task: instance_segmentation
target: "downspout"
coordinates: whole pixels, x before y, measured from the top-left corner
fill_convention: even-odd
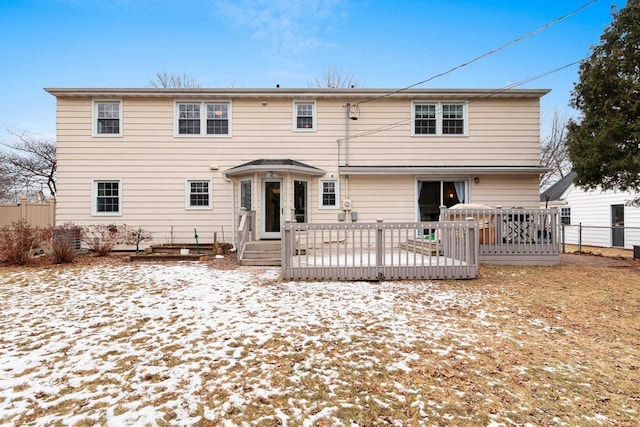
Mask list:
[[[345,166],[349,166],[349,149],[350,119],[350,103],[346,103],[345,106]],[[345,190],[344,199],[347,200],[349,199],[349,175],[345,175]],[[351,214],[347,215],[347,213],[345,210],[345,219],[347,223],[351,221]]]
[[[231,249],[235,252],[237,250],[236,243],[236,232],[237,234],[236,225],[236,220],[235,197],[235,186],[233,180],[227,177],[226,173],[223,172],[222,176],[225,181],[231,184],[232,188],[231,195],[231,201],[232,223],[232,244],[233,248]]]

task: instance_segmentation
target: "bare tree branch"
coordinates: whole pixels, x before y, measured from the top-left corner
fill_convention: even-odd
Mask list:
[[[322,75],[319,77],[315,77],[311,80],[307,82],[309,87],[328,88],[343,88],[358,87],[360,86],[359,81],[356,80],[351,72],[341,70],[334,66],[327,66],[322,71]]]
[[[50,195],[55,196],[57,191],[56,182],[56,175],[57,165],[55,141],[49,139],[36,137],[25,132],[17,132],[9,130],[8,132],[17,137],[19,142],[10,144],[2,142],[1,145],[10,149],[0,151],[0,195],[6,200],[11,196],[15,199],[19,193],[31,198],[46,186]]]
[[[196,78],[185,74],[180,75],[171,73],[172,74],[168,74],[165,70],[156,73],[155,79],[149,81],[149,87],[160,88],[197,88],[201,87]]]
[[[555,110],[549,136],[542,141],[541,146],[541,165],[551,169],[551,171],[542,176],[540,186],[544,188],[568,174],[571,170],[572,166],[569,158],[569,154],[566,142],[566,126],[567,122],[564,116]]]

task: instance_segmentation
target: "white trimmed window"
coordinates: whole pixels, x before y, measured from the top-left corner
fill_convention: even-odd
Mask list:
[[[294,130],[299,131],[314,131],[316,128],[316,107],[315,102],[299,102],[295,101],[294,104]]]
[[[560,223],[564,225],[571,225],[571,210],[570,206],[565,208],[561,208],[560,215]]]
[[[230,102],[178,102],[176,105],[176,135],[183,136],[230,136],[230,113],[231,107]]]
[[[328,179],[326,180],[320,180],[319,182],[320,190],[319,195],[320,193],[319,207],[322,208],[331,208],[331,209],[339,207],[339,181],[336,179]]]
[[[241,180],[240,183],[240,203],[242,208],[244,208],[248,211],[252,211],[252,180]]]
[[[467,103],[431,102],[413,102],[413,135],[420,136],[429,135],[427,136],[458,135],[465,136],[467,133]]]
[[[122,116],[121,101],[94,101],[94,136],[122,136],[121,128]]]
[[[94,180],[92,192],[93,196],[92,210],[92,214],[98,216],[120,216],[122,213],[122,202],[121,180],[108,180]]]
[[[211,200],[212,196],[211,187],[211,180],[187,180],[186,189],[186,203],[187,209],[211,209]]]

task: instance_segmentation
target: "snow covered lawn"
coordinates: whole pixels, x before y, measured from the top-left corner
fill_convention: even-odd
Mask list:
[[[475,286],[473,282],[293,283],[278,282],[279,270],[252,268],[219,271],[199,262],[145,265],[123,264],[18,270],[0,269],[0,425],[103,425],[256,426],[473,425],[608,424],[639,416],[632,402],[616,409],[619,418],[593,404],[594,365],[579,341],[571,341],[577,333],[553,317],[535,318],[513,299],[514,293],[498,286]],[[563,345],[575,353],[567,359],[560,354]]]

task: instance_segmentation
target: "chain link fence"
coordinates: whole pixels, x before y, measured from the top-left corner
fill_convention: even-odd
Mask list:
[[[631,249],[640,246],[640,227],[606,226],[596,226],[584,225],[580,223],[576,225],[562,225],[561,235],[562,251],[565,252],[565,244],[577,245],[580,252],[582,246],[587,246]]]

